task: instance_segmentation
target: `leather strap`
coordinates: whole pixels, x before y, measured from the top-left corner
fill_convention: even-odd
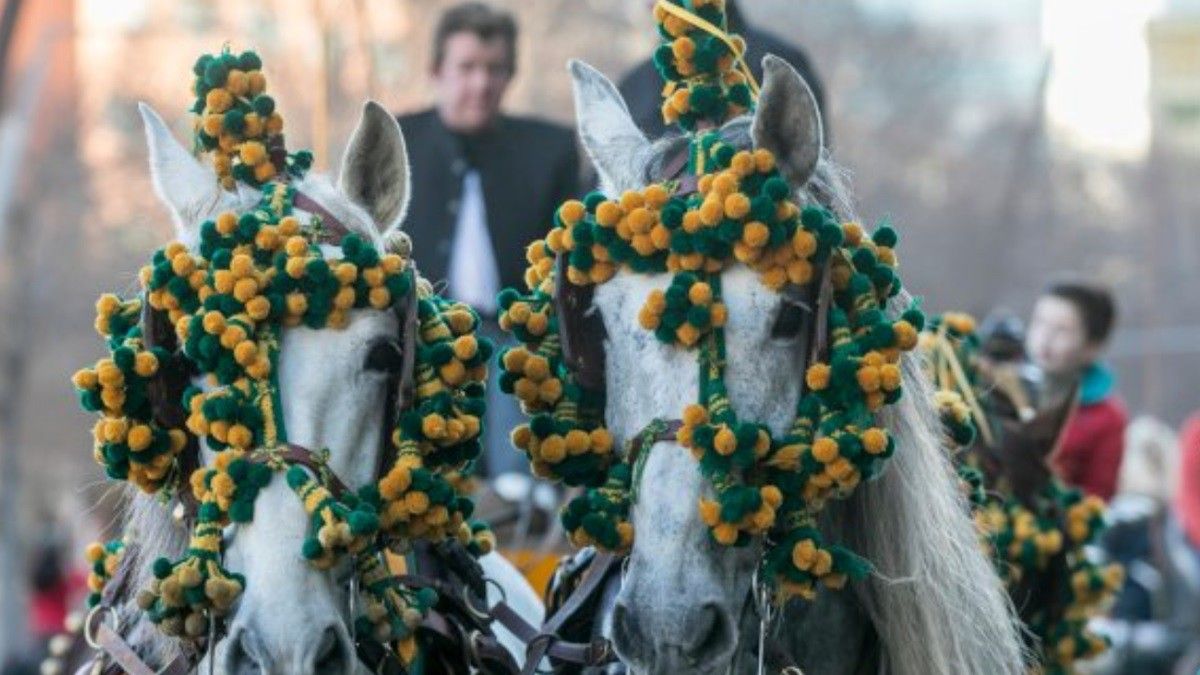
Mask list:
[[[644,431],[639,433],[626,444],[626,462],[632,466],[636,464],[641,453],[659,442],[672,441],[676,440],[678,432],[683,428],[683,422],[678,419],[667,420],[666,427],[657,433],[648,434]]]
[[[601,666],[616,659],[608,640],[602,638],[583,643],[565,641],[559,637],[561,629],[575,614],[579,608],[593,599],[594,595],[602,590],[611,570],[618,568],[619,557],[602,552],[593,560],[585,578],[573,591],[560,609],[547,619],[539,631],[503,601],[496,604],[491,611],[496,620],[526,644],[526,662],[521,675],[533,675],[544,657],[549,656],[554,659],[584,666]]]
[[[318,202],[303,192],[296,190],[293,195],[292,203],[293,207],[318,216],[321,220],[322,227],[327,234],[329,243],[338,244],[351,232],[344,223]]]

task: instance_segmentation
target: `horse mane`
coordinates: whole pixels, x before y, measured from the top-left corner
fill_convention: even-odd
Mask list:
[[[875,571],[866,582],[850,586],[870,619],[880,640],[886,672],[899,674],[962,673],[995,675],[1024,673],[1020,625],[1008,595],[982,550],[970,516],[969,507],[942,441],[940,423],[932,406],[932,388],[923,368],[922,354],[908,353],[902,358],[903,398],[880,413],[880,422],[894,437],[898,448],[880,477],[860,485],[846,501],[830,503],[830,520],[832,540],[842,542],[873,563]],[[825,152],[805,189],[844,220],[857,220],[849,186],[848,172],[834,163]],[[889,313],[898,314],[909,307],[913,298],[904,291],[890,303]]]
[[[166,636],[148,620],[136,603],[136,596],[141,589],[148,587],[153,579],[152,566],[155,560],[162,557],[174,560],[182,556],[188,546],[188,532],[176,523],[171,515],[171,509],[176,502],[165,505],[154,496],[146,494],[131,485],[125,488],[127,500],[123,512],[124,533],[130,537],[134,546],[126,549],[126,555],[133,557],[121,563],[130,566],[130,573],[118,602],[124,637],[149,663],[165,664],[180,653],[178,641]]]
[[[879,636],[888,672],[912,675],[930,673],[1023,674],[1023,653],[1016,614],[996,572],[985,557],[969,516],[969,508],[939,437],[938,422],[931,406],[932,394],[917,355],[905,355],[902,366],[904,398],[879,416],[895,438],[898,449],[880,478],[860,486],[848,500],[833,507],[834,536],[871,561],[876,569],[866,582],[851,586]]]
[[[843,543],[873,563],[876,569],[867,581],[850,585],[860,605],[869,617],[879,638],[886,672],[901,675],[968,673],[975,675],[1017,675],[1025,673],[1020,622],[998,575],[984,554],[970,515],[970,509],[941,440],[941,427],[931,403],[932,390],[922,368],[922,355],[906,354],[902,360],[903,398],[880,414],[880,424],[891,430],[898,449],[879,478],[859,486],[846,501],[831,503],[826,514],[832,540]],[[813,174],[797,196],[803,203],[819,203],[832,210],[841,221],[858,221],[847,170],[836,164],[824,148]],[[739,147],[751,147],[751,116],[745,115],[726,124],[720,131],[725,140]],[[651,145],[649,174],[678,140],[669,136]],[[913,299],[906,291],[893,299],[888,312],[896,315],[908,308]],[[629,174],[613,178],[606,188],[641,182],[631,166]]]

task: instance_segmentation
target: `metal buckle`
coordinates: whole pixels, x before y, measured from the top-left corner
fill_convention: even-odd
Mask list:
[[[110,607],[104,604],[100,604],[91,609],[85,619],[83,626],[83,634],[86,644],[95,651],[104,651],[103,647],[99,644],[98,639],[95,633],[98,628],[103,622],[103,617],[105,613],[110,614],[113,618],[112,630],[119,633],[120,625],[120,619],[116,612]]]

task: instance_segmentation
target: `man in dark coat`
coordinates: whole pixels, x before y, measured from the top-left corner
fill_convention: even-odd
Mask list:
[[[742,35],[747,43],[746,61],[757,81],[762,82],[762,58],[768,54],[773,54],[783,59],[797,69],[812,90],[824,119],[825,107],[825,96],[823,86],[806,53],[798,47],[774,35],[747,24],[736,0],[726,0],[726,13],[729,32]],[[627,104],[636,123],[650,139],[657,139],[667,133],[661,112],[663,81],[651,60],[647,59],[626,74],[619,84],[619,89]],[[826,117],[825,122],[826,143],[828,143],[828,122]]]
[[[447,296],[470,304],[484,317],[484,332],[496,339],[500,336],[495,324],[497,292],[508,286],[522,287],[526,246],[549,230],[556,206],[579,193],[579,158],[573,131],[549,122],[501,114],[501,102],[515,71],[517,28],[512,15],[479,2],[466,2],[443,13],[435,32],[432,73],[436,102],[432,109],[399,116],[412,168],[412,200],[403,228],[412,238],[414,259],[423,276],[444,286]],[[488,475],[526,470],[526,462],[508,441],[508,434],[521,418],[515,404],[492,382],[489,388],[488,414],[485,423],[485,464]]]

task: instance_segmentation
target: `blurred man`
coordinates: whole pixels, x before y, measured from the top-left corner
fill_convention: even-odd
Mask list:
[[[829,136],[828,122],[825,116],[825,98],[823,86],[806,53],[797,46],[746,23],[737,0],[725,0],[728,32],[742,35],[747,43],[746,61],[757,81],[762,82],[762,58],[769,53],[781,57],[798,70],[812,90],[822,114],[825,125],[826,144]],[[620,83],[619,89],[625,100],[636,123],[650,139],[656,139],[668,132],[661,114],[663,81],[649,58],[627,73]],[[648,2],[652,8],[655,2]]]
[[[448,296],[470,304],[485,318],[485,332],[495,339],[496,294],[505,287],[522,285],[526,246],[549,229],[556,206],[578,191],[579,162],[573,131],[547,122],[504,115],[500,107],[516,69],[517,26],[511,14],[479,2],[465,2],[444,12],[435,30],[431,71],[435,103],[433,108],[399,117],[412,166],[412,202],[405,223],[423,276],[437,282],[446,281]],[[485,462],[488,475],[525,469],[526,463],[508,441],[508,433],[520,418],[516,405],[491,382],[486,421]]]
[[[1079,386],[1079,407],[1065,429],[1062,445],[1051,460],[1057,472],[1067,483],[1109,501],[1115,493],[1123,454],[1126,417],[1124,405],[1114,393],[1115,376],[1100,360],[1115,322],[1115,306],[1111,293],[1105,288],[1085,282],[1059,282],[1048,287],[1036,302],[1026,337],[1026,350],[1030,359],[1042,372],[1050,395],[1054,397],[1067,393],[1075,386]]]

